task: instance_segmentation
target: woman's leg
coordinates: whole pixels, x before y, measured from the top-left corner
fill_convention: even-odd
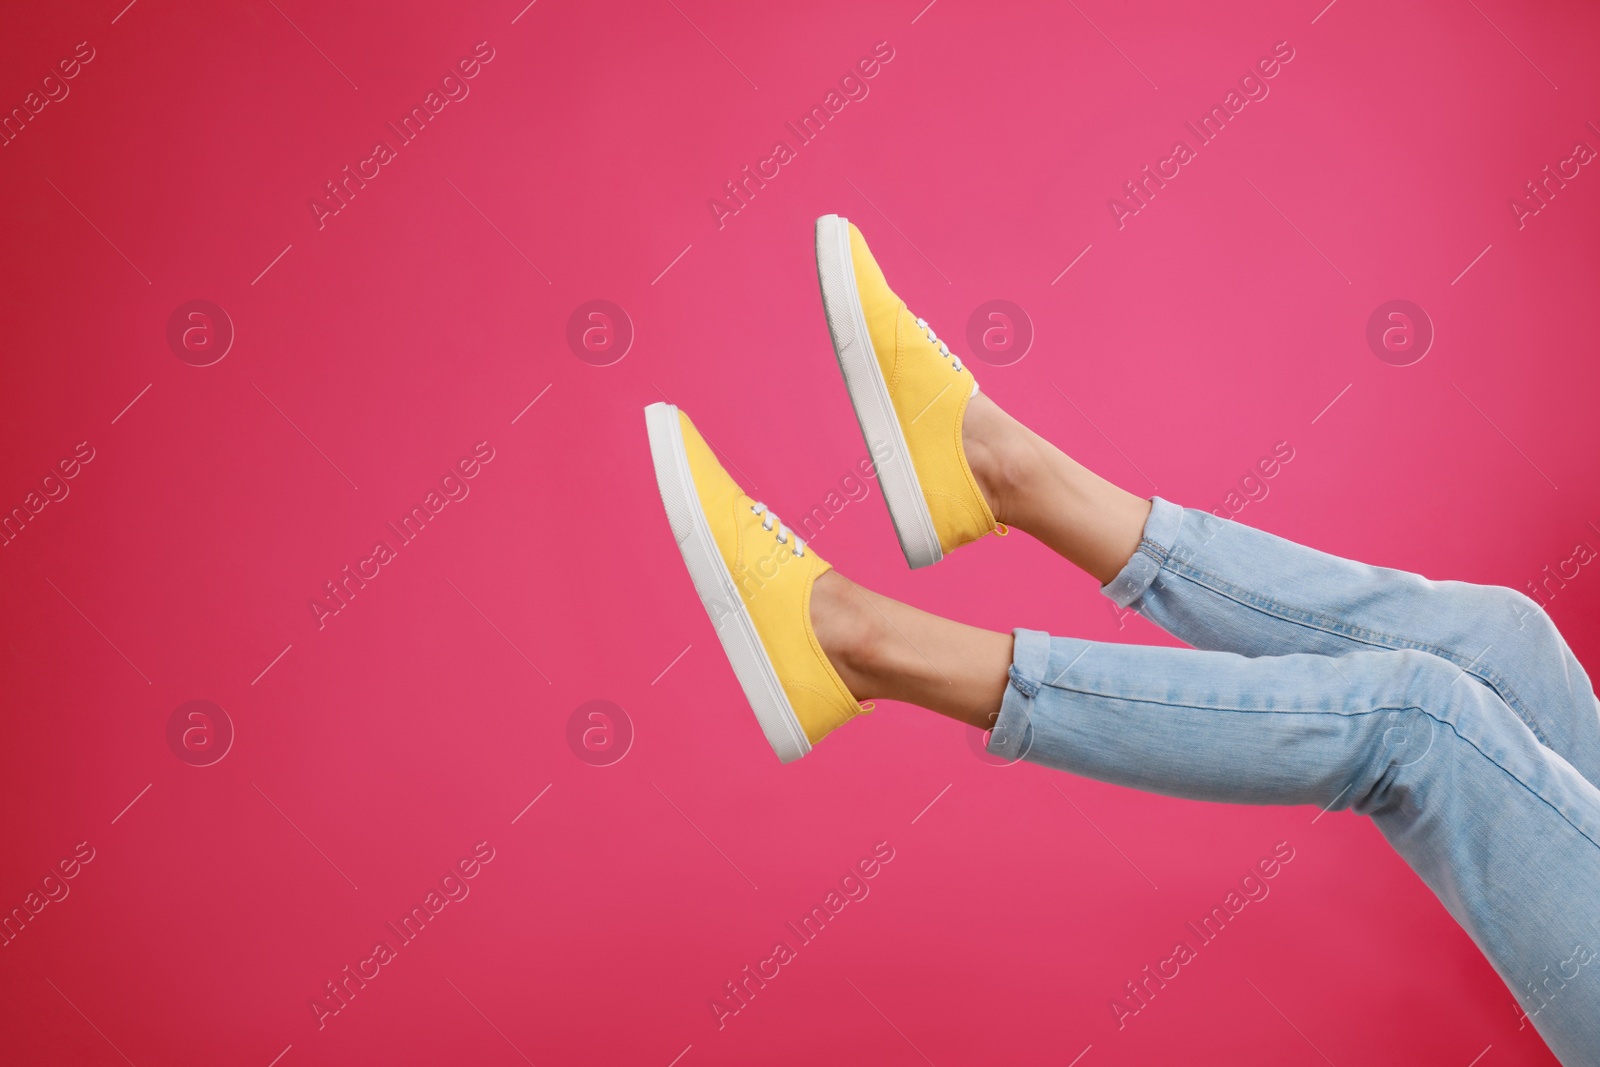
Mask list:
[[[1305,652],[1338,656],[1367,649],[1415,649],[1443,658],[1496,693],[1544,744],[1568,760],[1587,780],[1600,786],[1600,708],[1586,673],[1537,603],[1509,588],[1427,580],[1414,574],[1347,561],[1225,519],[1160,500],[1146,502],[1093,475],[979,394],[970,402],[963,436],[969,461],[999,520],[1031,533],[1100,580],[1107,595],[1197,648],[1237,652],[1249,656]]]
[[[1420,651],[1355,651],[1339,657],[1305,654],[1253,658],[1230,653],[1098,643],[1018,630],[1014,637],[964,627],[859,589],[835,571],[818,578],[811,603],[817,636],[858,700],[879,697],[919,703],[977,726],[995,724],[991,752],[1143,790],[1208,801],[1348,808],[1369,816],[1485,952],[1557,1055],[1572,1063],[1600,1063],[1600,791],[1524,729],[1495,693],[1440,658]]]
[[[1006,688],[1013,651],[1013,636],[976,628],[935,616],[861,587],[834,569],[818,577],[811,591],[810,611],[817,640],[856,700],[890,699],[930,709],[986,731],[994,726]]]

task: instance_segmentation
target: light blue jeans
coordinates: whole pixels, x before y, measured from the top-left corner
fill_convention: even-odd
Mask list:
[[[1137,552],[1103,592],[1196,648],[1190,649],[1110,644],[1017,630],[1010,679],[988,750],[1132,788],[1205,801],[1347,808],[1368,816],[1482,949],[1555,1054],[1566,1064],[1600,1064],[1600,705],[1583,670],[1539,605],[1511,589],[1429,579],[1341,559],[1156,497]]]

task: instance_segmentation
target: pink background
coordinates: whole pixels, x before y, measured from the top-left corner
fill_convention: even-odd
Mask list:
[[[890,706],[781,770],[745,706],[675,551],[651,474],[640,408],[664,396],[685,407],[780,516],[822,504],[865,453],[828,345],[811,255],[811,220],[834,211],[860,222],[897,288],[961,352],[972,309],[994,298],[1025,308],[1037,337],[1020,363],[975,368],[992,397],[1129,489],[1213,509],[1280,440],[1296,454],[1238,519],[1353,558],[1520,589],[1600,536],[1594,352],[1600,176],[1588,165],[1520,230],[1507,201],[1582,141],[1600,148],[1600,15],[1584,3],[1394,3],[1079,4],[658,2],[338,5],[110,3],[12,6],[0,48],[0,104],[9,111],[85,39],[95,56],[0,154],[5,256],[0,506],[14,508],[83,440],[96,457],[0,551],[6,740],[0,762],[6,822],[0,908],[17,908],[82,840],[95,856],[0,954],[0,1059],[91,1064],[616,1063],[1039,1063],[1528,1064],[1552,1062],[1485,961],[1370,826],[1352,815],[1183,803],[976,757],[959,725]],[[829,519],[816,550],[870,586],[969,622],[1125,641],[1167,641],[1026,537],[986,542],[927,572],[907,572],[876,490]],[[1271,891],[1119,1031],[1110,1002],[1280,840],[1296,849]],[[1119,231],[1106,202],[1284,39],[1295,56],[1221,136]],[[722,1030],[708,1002],[881,841],[896,858]],[[720,229],[706,203],[883,40],[894,50],[869,87]],[[495,451],[469,488],[320,630],[309,603],[482,440]],[[469,87],[320,229],[308,203],[483,40],[494,50]],[[495,852],[469,887],[320,1029],[312,1000],[482,840]],[[1368,314],[1395,297],[1424,307],[1438,336],[1420,363],[1396,368],[1366,347]],[[238,336],[220,363],[191,367],[167,347],[167,318],[192,298],[225,308]],[[192,767],[167,745],[168,717],[193,698],[223,706],[237,735],[220,763]],[[567,347],[568,316],[597,298],[625,308],[637,337],[620,362],[597,368]],[[568,745],[568,717],[594,698],[623,707],[635,737],[621,762],[592,767]],[[1583,571],[1552,598],[1549,611],[1593,670],[1600,578]]]

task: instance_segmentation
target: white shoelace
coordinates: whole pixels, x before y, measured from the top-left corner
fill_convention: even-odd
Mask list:
[[[919,317],[915,321],[917,326],[922,329],[930,342],[937,345],[942,355],[951,359],[955,370],[959,372],[964,368],[959,357],[954,355],[945,343],[938,338],[925,319]]]
[[[792,533],[764,503],[754,502],[751,507],[752,512],[763,517],[762,528],[771,532],[776,524],[777,532],[777,541],[781,544],[788,544],[792,537],[794,544],[792,554],[797,557],[804,557],[804,542]]]

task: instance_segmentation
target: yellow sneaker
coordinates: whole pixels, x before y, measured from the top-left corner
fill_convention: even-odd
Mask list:
[[[813,582],[830,568],[761,503],[749,498],[726,472],[687,416],[670,404],[657,402],[645,408],[648,436],[658,485],[669,522],[694,585],[765,736],[785,764],[803,756],[828,733],[862,711],[819,645],[809,618]]]
[[[816,222],[816,258],[824,308],[839,364],[905,556],[912,569],[938,562],[945,553],[994,531],[998,527],[966,460],[962,444],[962,424],[966,407],[978,387],[970,372],[890,288],[859,230],[839,215],[825,215]]]

